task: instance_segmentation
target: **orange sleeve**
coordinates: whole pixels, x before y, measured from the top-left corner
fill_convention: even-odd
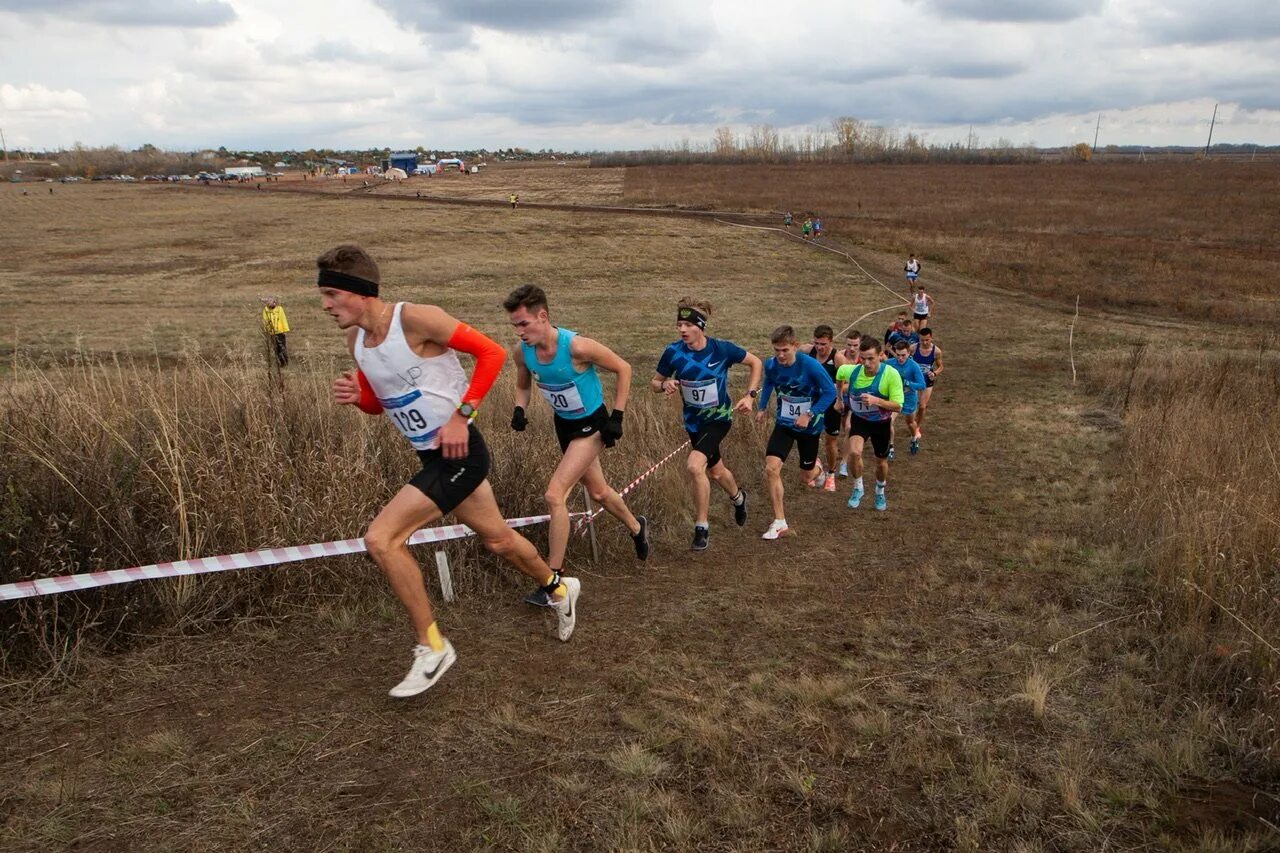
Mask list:
[[[490,338],[464,323],[459,324],[446,345],[452,349],[473,355],[476,359],[476,365],[473,372],[470,385],[463,396],[462,401],[476,405],[482,400],[497,379],[507,355],[506,350]]]
[[[360,393],[360,397],[356,404],[361,411],[372,415],[380,414],[383,409],[367,378],[362,371],[357,371],[357,381]]]

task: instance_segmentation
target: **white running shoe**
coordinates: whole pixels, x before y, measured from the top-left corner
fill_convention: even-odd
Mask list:
[[[789,535],[790,532],[785,520],[775,519],[764,533],[761,538],[765,540],[774,540]]]
[[[560,641],[568,641],[574,632],[576,621],[576,605],[581,589],[581,583],[579,579],[572,577],[562,577],[561,582],[566,588],[567,592],[564,598],[558,601],[552,599],[552,607],[556,611],[558,618],[557,636]]]
[[[429,646],[417,645],[414,650],[415,658],[408,673],[403,680],[389,691],[390,696],[398,698],[412,697],[425,691],[435,684],[456,660],[456,653],[451,643],[446,638],[442,652],[435,652]]]

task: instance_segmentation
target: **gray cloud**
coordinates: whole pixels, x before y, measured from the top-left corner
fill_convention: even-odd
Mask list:
[[[1280,5],[1271,0],[1223,0],[1207,5],[1169,0],[1151,5],[1145,12],[1149,42],[1157,44],[1215,44],[1237,41],[1256,41],[1280,38]]]
[[[231,5],[223,0],[44,0],[37,6],[23,0],[0,0],[0,10],[21,14],[36,15],[74,21],[122,26],[157,26],[193,28],[221,26],[233,22],[237,17]]]
[[[631,7],[634,0],[538,0],[534,3],[523,0],[433,0],[427,3],[416,0],[373,0],[396,20],[426,33],[456,33],[476,26],[511,33],[547,33],[562,32],[590,22],[608,18]]]
[[[916,0],[942,17],[985,22],[1064,22],[1098,13],[1102,8],[1103,0]]]

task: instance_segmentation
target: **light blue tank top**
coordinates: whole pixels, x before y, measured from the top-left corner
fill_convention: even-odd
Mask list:
[[[525,365],[532,375],[536,385],[558,417],[569,420],[580,420],[593,414],[604,405],[602,386],[594,365],[581,372],[574,370],[570,344],[577,333],[564,328],[558,328],[556,355],[550,363],[545,364],[538,361],[535,347],[522,342],[521,347]]]

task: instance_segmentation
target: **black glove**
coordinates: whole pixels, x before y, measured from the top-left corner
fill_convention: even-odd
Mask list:
[[[527,426],[527,420],[525,410],[522,406],[516,406],[513,411],[513,415],[511,421],[511,428],[516,431],[523,432]]]
[[[623,422],[624,411],[614,409],[608,420],[601,428],[600,432],[605,448],[612,448],[623,435],[622,421]]]

